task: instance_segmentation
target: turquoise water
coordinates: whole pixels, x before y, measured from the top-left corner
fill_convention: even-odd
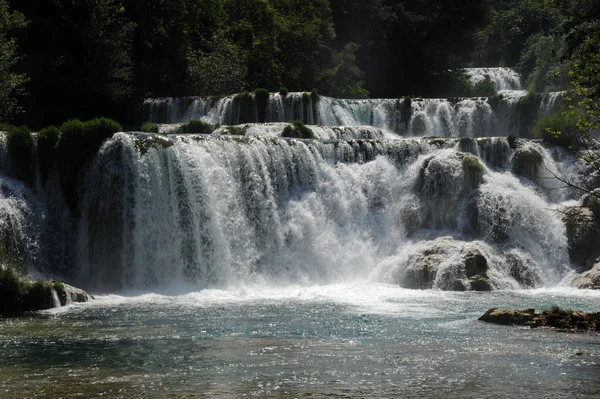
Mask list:
[[[187,293],[146,294],[126,296],[103,296],[92,302],[44,312],[22,318],[0,320],[0,398],[82,398],[263,397],[288,398],[300,397],[371,398],[421,397],[556,397],[585,398],[600,396],[600,337],[597,333],[574,334],[491,325],[476,321],[489,307],[547,308],[553,305],[590,311],[600,311],[600,292],[556,288],[531,291],[510,291],[487,293],[462,293],[406,290],[388,285],[359,285],[346,284],[308,287],[243,287]]]

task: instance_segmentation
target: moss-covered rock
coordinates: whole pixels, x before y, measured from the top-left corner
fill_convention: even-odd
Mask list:
[[[467,186],[470,190],[477,188],[481,184],[484,170],[484,168],[478,158],[469,155],[463,156],[462,163],[463,171],[465,182]]]
[[[140,130],[141,132],[152,133],[159,133],[159,125],[155,123],[150,122],[146,122],[141,125]]]
[[[192,120],[187,123],[183,124],[177,129],[177,133],[192,134],[194,133],[199,134],[209,134],[213,132],[217,128],[216,126],[201,120]]]
[[[596,257],[600,256],[600,248],[597,243],[600,238],[600,226],[599,219],[588,207],[572,207],[566,208],[562,214],[566,229],[569,248],[569,254],[572,262],[578,267],[580,271],[586,271],[592,266],[592,262]]]
[[[518,147],[514,154],[512,167],[513,173],[527,178],[531,180],[535,180],[538,177],[539,171],[543,163],[543,158],[540,152],[531,145],[523,145]]]
[[[484,274],[480,274],[473,277],[469,279],[469,286],[470,290],[475,291],[481,291],[485,292],[494,290],[488,276]]]
[[[5,266],[0,266],[0,314],[5,315],[16,315],[28,311],[33,311],[49,309],[58,306],[65,306],[69,302],[87,302],[89,298],[88,294],[83,291],[57,281],[51,281],[47,282],[43,281],[30,282],[22,277],[12,269]],[[58,303],[56,303],[55,294],[58,299]]]
[[[254,97],[256,102],[257,112],[257,116],[258,122],[263,123],[265,122],[265,116],[266,110],[270,95],[269,91],[263,88],[259,88],[254,91]]]
[[[291,122],[291,124],[286,126],[283,131],[281,135],[283,137],[289,138],[310,139],[314,139],[315,137],[314,133],[311,129],[304,125],[302,121],[297,120]]]
[[[534,309],[517,310],[492,308],[487,311],[478,320],[494,324],[528,326],[532,328],[544,327],[554,329],[558,331],[588,331],[586,330],[600,331],[600,313],[589,313],[577,311],[560,309],[557,305],[546,311],[537,314]]]
[[[8,131],[7,140],[7,149],[15,176],[29,184],[33,183],[33,166],[32,159],[34,144],[34,140],[32,134],[26,126],[22,126],[17,128],[12,128]]]
[[[54,126],[50,126],[40,130],[37,134],[37,145],[38,161],[42,183],[46,182],[49,171],[55,159],[56,147],[60,136],[60,132],[58,128]]]

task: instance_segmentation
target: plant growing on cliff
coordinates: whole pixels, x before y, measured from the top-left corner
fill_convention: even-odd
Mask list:
[[[311,129],[304,125],[302,121],[297,120],[295,121],[291,121],[291,124],[285,127],[282,133],[282,137],[292,138],[309,139],[314,139],[315,137],[314,133]]]
[[[199,120],[192,120],[185,124],[181,125],[178,129],[178,133],[194,133],[209,134],[213,132],[216,128],[215,126],[206,122]]]
[[[148,133],[159,133],[159,128],[158,124],[150,122],[146,122],[142,124],[140,128],[140,131]]]
[[[7,149],[15,175],[20,179],[31,184],[32,178],[32,157],[34,144],[34,140],[29,129],[25,126],[19,126],[21,127],[9,129],[7,139]]]
[[[37,143],[38,161],[42,182],[45,182],[47,178],[48,172],[52,164],[54,159],[56,146],[59,140],[60,132],[58,128],[54,126],[50,126],[40,130],[37,134]]]

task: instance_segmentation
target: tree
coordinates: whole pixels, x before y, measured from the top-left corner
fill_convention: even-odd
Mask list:
[[[12,116],[17,109],[17,96],[23,94],[23,85],[28,81],[24,74],[15,73],[13,69],[15,63],[19,60],[19,56],[17,52],[17,43],[14,37],[10,36],[13,30],[26,27],[27,23],[23,15],[19,12],[10,10],[6,0],[0,0],[0,121],[5,122]]]

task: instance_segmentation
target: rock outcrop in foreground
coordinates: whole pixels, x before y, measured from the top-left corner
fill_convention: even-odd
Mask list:
[[[494,324],[528,326],[532,328],[545,327],[565,331],[586,331],[584,330],[600,331],[600,312],[594,313],[590,313],[568,310],[564,310],[554,307],[553,309],[544,311],[541,313],[535,313],[535,309],[518,310],[491,308],[482,316],[478,320]]]

